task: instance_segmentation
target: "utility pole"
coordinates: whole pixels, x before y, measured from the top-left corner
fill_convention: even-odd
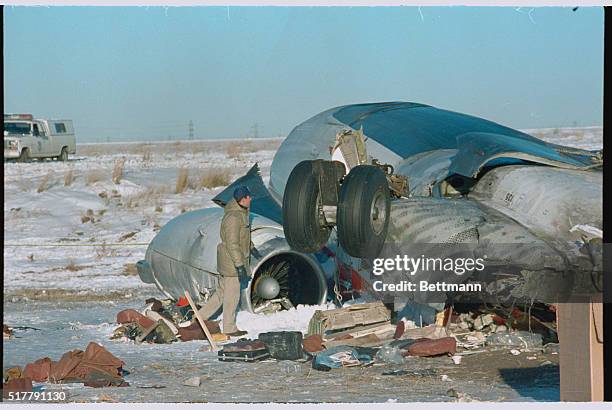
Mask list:
[[[189,140],[193,140],[194,136],[194,127],[192,119],[191,121],[190,119],[188,128],[189,134]]]
[[[258,123],[256,121],[251,128],[251,129],[253,132],[253,138],[257,139],[258,137],[259,139],[259,128],[260,128]]]

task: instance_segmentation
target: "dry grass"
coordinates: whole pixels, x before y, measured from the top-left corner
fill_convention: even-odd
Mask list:
[[[86,185],[90,185],[103,180],[105,179],[105,175],[103,171],[99,169],[95,169],[88,172],[85,177]]]
[[[69,271],[74,272],[82,270],[88,267],[89,266],[81,265],[77,265],[73,262],[75,261],[70,260],[70,263],[64,267],[64,269]]]
[[[74,171],[71,167],[66,173],[64,177],[64,186],[71,186],[74,181]]]
[[[119,184],[120,183],[123,176],[125,163],[126,161],[126,157],[122,157],[122,158],[117,159],[114,164],[112,175],[112,180],[115,184]]]
[[[156,187],[152,187],[133,195],[127,196],[124,199],[126,208],[133,209],[138,208],[142,205],[147,205],[154,204],[157,209],[157,207],[161,208],[162,198],[166,194],[167,190],[167,186],[160,186]]]
[[[201,176],[198,184],[196,189],[209,188],[213,188],[221,186],[225,186],[230,183],[231,169],[227,168],[223,168],[221,169],[209,169],[204,171]]]
[[[50,180],[52,176],[52,171],[49,171],[41,180],[37,188],[37,193],[41,193],[48,189]]]
[[[132,144],[120,143],[81,144],[77,146],[77,155],[93,156],[98,155],[113,155],[119,152],[125,155],[135,155],[143,157],[148,156],[147,151],[152,155],[159,155],[181,153],[190,153],[225,152],[232,146],[238,147],[233,149],[236,154],[266,150],[276,150],[280,145],[283,139],[281,138],[263,138],[261,139],[243,139],[223,141],[221,140],[210,140],[176,141],[172,142],[164,141]]]
[[[226,153],[229,158],[233,159],[237,159],[239,158],[242,151],[239,144],[232,144],[227,148]]]
[[[152,158],[152,153],[150,149],[145,149],[142,155],[142,161],[146,163],[147,163],[151,162]]]
[[[94,217],[94,213],[92,209],[88,209],[85,214],[81,216],[81,221],[83,224],[88,222],[95,223],[96,221]]]
[[[122,242],[135,236],[138,233],[133,231],[122,235],[120,237],[118,240],[120,242]]]
[[[106,243],[101,244],[103,245],[98,246],[95,248],[96,258],[98,259],[102,259],[108,257],[116,257],[118,254],[118,250],[117,248],[112,246],[106,245]]]
[[[138,275],[136,264],[132,263],[127,263],[129,264],[124,265],[124,269],[122,273],[125,276],[134,276]]]
[[[175,193],[178,194],[184,192],[188,185],[189,170],[186,168],[180,168],[177,177],[175,189]]]

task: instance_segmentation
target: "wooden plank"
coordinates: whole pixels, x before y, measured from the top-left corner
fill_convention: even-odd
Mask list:
[[[146,337],[158,327],[160,323],[159,324],[159,321],[156,322],[148,328],[144,330],[142,334],[135,339],[135,343],[138,344],[142,343]]]
[[[199,323],[206,335],[211,345],[212,351],[218,350],[214,341],[210,332],[200,314],[188,291],[185,289],[185,295]]]
[[[349,329],[335,333],[328,334],[323,336],[326,339],[335,339],[349,335],[353,337],[358,337],[363,336],[369,334],[375,334],[383,332],[391,332],[392,334],[395,332],[396,326],[391,324],[388,321],[383,323],[378,323],[373,325],[359,326]]]
[[[341,345],[354,346],[368,347],[379,346],[383,344],[383,341],[374,334],[368,334],[360,337],[352,338],[337,340],[332,340],[323,342],[324,347],[328,349],[332,347]]]

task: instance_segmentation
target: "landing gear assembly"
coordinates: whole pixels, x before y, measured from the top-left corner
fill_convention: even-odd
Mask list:
[[[288,178],[283,198],[283,226],[286,240],[293,249],[308,254],[319,250],[327,243],[333,226],[337,227],[338,241],[348,254],[354,257],[371,258],[377,257],[385,243],[389,222],[391,199],[407,195],[407,178],[393,174],[393,167],[373,161],[369,164],[363,164],[352,167],[347,175],[344,163],[339,161],[307,160],[299,163],[293,170]]]

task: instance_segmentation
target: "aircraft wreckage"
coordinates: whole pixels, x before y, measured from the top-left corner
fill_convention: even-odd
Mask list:
[[[218,206],[184,213],[167,223],[150,243],[145,258],[137,264],[140,278],[175,300],[187,290],[202,303],[217,285],[216,252],[223,209],[237,185],[247,185],[252,193],[251,218],[252,240],[261,257],[251,259],[251,282],[242,292],[241,307],[256,313],[290,308],[299,304],[320,304],[330,298],[371,291],[376,277],[371,270],[374,258],[406,254],[421,256],[465,252],[487,258],[486,282],[497,298],[507,287],[514,297],[547,302],[559,301],[559,295],[567,295],[567,288],[583,282],[598,292],[602,274],[602,151],[588,151],[548,143],[524,133],[480,118],[407,101],[340,106],[323,112],[295,127],[278,149],[271,166],[269,187],[265,186],[256,166],[212,199]],[[458,276],[435,270],[415,276],[415,280],[463,283],[479,277],[473,271]],[[449,296],[445,293],[435,300],[422,294],[414,301],[439,302]],[[405,272],[395,271],[398,283],[412,276]],[[399,303],[407,301],[395,295],[384,295]]]

